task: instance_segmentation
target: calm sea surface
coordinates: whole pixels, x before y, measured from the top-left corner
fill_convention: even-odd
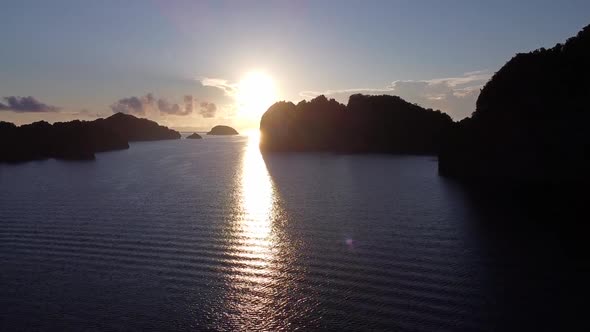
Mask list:
[[[551,227],[537,227],[529,208],[515,208],[507,198],[498,201],[475,194],[437,175],[437,158],[371,155],[295,154],[260,156],[256,139],[242,136],[132,144],[129,150],[98,154],[95,162],[42,161],[0,166],[0,330],[269,330],[400,330],[423,331],[555,329],[584,321],[577,276],[584,265]],[[537,208],[555,214],[548,205]]]

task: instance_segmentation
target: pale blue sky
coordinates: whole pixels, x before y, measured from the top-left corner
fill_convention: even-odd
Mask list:
[[[481,84],[516,53],[554,45],[573,35],[590,22],[590,1],[240,1],[20,1],[0,1],[0,96],[32,96],[43,103],[60,107],[60,112],[26,112],[0,111],[0,119],[22,123],[40,119],[55,120],[79,117],[88,118],[112,113],[110,106],[119,99],[151,93],[172,103],[181,103],[184,95],[192,95],[198,101],[214,102],[217,106],[216,117],[165,115],[155,116],[157,120],[175,126],[205,127],[217,122],[231,122],[235,114],[232,96],[215,86],[204,87],[199,79],[214,78],[233,87],[248,71],[259,70],[271,76],[276,83],[280,98],[295,101],[327,91],[344,103],[349,94],[356,91],[398,94],[411,101],[447,111],[457,119],[469,115]]]

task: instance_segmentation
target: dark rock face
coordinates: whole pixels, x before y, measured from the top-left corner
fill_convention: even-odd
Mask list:
[[[237,135],[239,134],[236,130],[231,127],[223,125],[220,125],[213,127],[210,132],[207,133],[207,135]]]
[[[323,95],[315,98],[309,102],[303,101],[295,105],[289,102],[277,102],[262,116],[260,127],[261,133],[261,150],[266,151],[327,151],[360,153],[437,154],[441,140],[452,124],[451,118],[446,114],[409,103],[396,96],[370,96],[358,94],[351,96],[346,107],[333,99],[329,100]]]
[[[76,120],[69,122],[59,122],[52,125],[44,121],[37,122],[19,127],[7,122],[0,122],[0,162],[18,162],[51,158],[71,160],[94,160],[96,152],[101,152],[129,148],[129,141],[168,139],[181,138],[179,133],[161,126],[150,120],[136,118],[132,116],[118,113],[106,119],[99,119],[89,122]]]
[[[192,134],[186,137],[188,139],[202,139],[202,138],[199,134],[195,133]]]
[[[588,100],[590,89],[590,26],[587,26],[575,37],[550,49],[541,49],[525,54],[518,54],[502,67],[484,87],[477,101],[477,108],[471,117],[456,124],[439,157],[439,169],[441,174],[460,178],[479,179],[502,179],[514,181],[555,183],[590,182],[590,131],[588,127],[590,120],[590,108]]]

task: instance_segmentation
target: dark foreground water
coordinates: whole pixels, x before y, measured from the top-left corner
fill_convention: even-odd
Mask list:
[[[262,159],[255,141],[244,137],[207,137],[203,140],[168,141],[133,144],[129,150],[99,154],[96,162],[64,162],[52,160],[0,166],[0,330],[315,330],[320,329],[343,330],[550,330],[578,328],[585,322],[586,302],[580,284],[586,284],[584,255],[552,225],[580,221],[581,215],[543,204],[533,213],[530,206],[513,202],[510,190],[497,198],[475,194],[437,175],[435,157],[351,156],[324,154],[275,155]],[[549,215],[556,220],[548,225],[536,220]]]

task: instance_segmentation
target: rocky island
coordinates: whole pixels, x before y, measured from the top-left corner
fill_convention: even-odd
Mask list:
[[[284,151],[325,151],[355,153],[435,154],[439,151],[440,143],[452,125],[452,120],[447,114],[410,103],[397,96],[384,95],[374,96],[355,94],[350,97],[346,106],[333,99],[328,100],[323,94],[309,101],[301,101],[296,105],[290,102],[280,102],[273,104],[262,117],[260,124],[261,138],[260,148],[263,152]]]
[[[52,124],[42,121],[20,126],[0,121],[0,162],[19,162],[51,158],[75,160],[94,160],[96,152],[102,152],[129,148],[128,142],[176,139],[180,138],[180,133],[159,125],[153,121],[137,118],[131,115],[121,113],[117,113],[105,119],[99,119],[92,121],[82,121],[76,120],[68,122],[59,122]]]
[[[590,109],[588,101],[590,93],[590,26],[587,26],[574,37],[549,49],[541,49],[525,54],[517,54],[500,69],[483,88],[476,103],[476,109],[472,116],[455,124],[439,156],[439,172],[443,175],[464,179],[489,181],[506,180],[512,182],[538,182],[558,184],[590,183],[590,129]]]
[[[529,53],[518,54],[505,64],[482,89],[471,117],[455,123],[446,114],[409,103],[398,97],[386,95],[381,96],[351,95],[347,106],[322,96],[295,104],[288,102],[277,102],[264,113],[260,122],[261,138],[260,148],[263,152],[284,151],[328,151],[354,153],[439,154],[439,173],[445,176],[468,180],[558,184],[571,184],[590,183],[590,131],[587,127],[590,122],[590,110],[587,100],[590,94],[590,26],[587,26],[574,37],[549,49],[542,48]]]
[[[228,126],[222,125],[218,125],[214,127],[206,134],[209,135],[238,135],[239,133],[233,128]]]
[[[196,132],[192,134],[187,136],[186,139],[202,139],[202,136],[198,134]]]

